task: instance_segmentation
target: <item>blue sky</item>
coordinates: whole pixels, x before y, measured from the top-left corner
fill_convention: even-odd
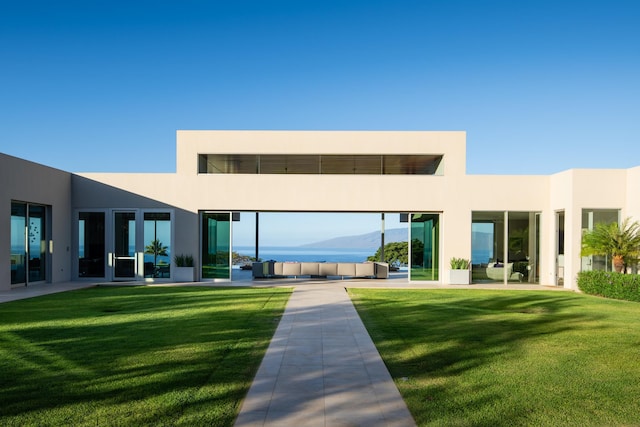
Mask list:
[[[259,214],[259,220],[260,246],[294,246],[317,242],[337,237],[358,235],[381,230],[382,226],[381,215],[372,213],[287,213],[270,212]],[[242,212],[240,222],[233,223],[234,246],[255,246],[255,213],[248,213]],[[407,223],[400,223],[399,214],[386,213],[384,222],[385,230],[396,228],[407,228]]]
[[[634,0],[572,1],[453,0],[333,1],[242,1],[0,1],[0,151],[73,172],[175,172],[175,132],[179,129],[405,130],[463,130],[467,132],[467,171],[472,174],[548,174],[574,167],[623,168],[639,165],[640,96],[640,2]]]

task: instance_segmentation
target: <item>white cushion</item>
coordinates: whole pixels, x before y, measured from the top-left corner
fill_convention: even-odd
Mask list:
[[[342,276],[355,276],[356,274],[356,267],[354,263],[340,263],[339,262],[338,267],[337,275]]]
[[[355,264],[355,266],[356,270],[355,275],[359,277],[372,276],[374,276],[374,264],[372,263],[359,263]]]
[[[319,275],[319,263],[313,262],[303,262],[305,263],[301,263],[301,275]]]
[[[288,263],[283,263],[283,270],[282,274],[285,276],[297,276],[301,275],[301,264],[299,263],[290,263],[286,262]]]
[[[317,273],[321,276],[334,276],[338,275],[337,270],[338,272],[338,264],[336,263],[319,263],[319,273]]]

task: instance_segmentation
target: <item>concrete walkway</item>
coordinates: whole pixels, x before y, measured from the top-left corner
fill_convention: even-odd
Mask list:
[[[14,288],[10,290],[0,291],[0,303],[8,302],[36,297],[51,294],[86,288],[95,286],[97,284],[90,282],[79,282],[62,282],[53,284],[49,283],[41,283]]]
[[[239,427],[260,426],[296,427],[306,426],[415,426],[414,422],[391,377],[359,317],[342,284],[338,282],[314,284],[308,282],[295,288],[284,314],[241,409],[235,425]]]
[[[436,289],[441,288],[547,290],[563,290],[562,288],[527,284],[506,285],[497,284],[462,286],[409,283],[405,275],[397,274],[386,280],[351,279],[347,280],[304,280],[286,279],[253,281],[249,272],[234,273],[234,282],[219,283],[203,282],[176,284],[167,283],[159,286],[246,286],[269,287],[274,286],[293,287],[294,291],[235,423],[237,427],[260,426],[318,426],[327,427],[358,426],[415,426],[415,423],[347,294],[345,286],[352,287],[407,289]],[[89,287],[97,285],[89,282],[67,282],[52,284],[40,284],[0,292],[0,303]],[[104,285],[124,285],[116,283],[100,283]]]

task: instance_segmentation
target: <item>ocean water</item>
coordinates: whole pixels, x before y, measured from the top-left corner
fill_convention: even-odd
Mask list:
[[[278,247],[268,246],[266,247],[260,247],[259,256],[262,260],[272,260],[284,262],[289,261],[312,262],[361,262],[366,261],[367,257],[375,255],[375,250],[369,249],[324,248],[284,247]],[[472,251],[472,264],[487,263],[492,257],[492,250],[477,249]],[[255,247],[251,246],[234,246],[233,250],[242,255],[255,256]],[[158,256],[158,263],[171,263],[171,256]],[[144,262],[153,262],[154,255],[144,254]],[[18,247],[11,247],[12,253],[20,253],[25,249]]]
[[[159,256],[161,255],[157,256],[157,264],[170,264],[171,262],[171,257],[169,256]],[[144,254],[144,262],[154,262],[154,255],[148,254]]]
[[[364,262],[370,256],[375,255],[375,250],[367,249],[326,248],[280,247],[259,247],[259,256],[263,261],[270,260],[285,262],[289,261],[308,262]],[[242,255],[255,256],[255,247],[247,246],[237,246],[232,249]]]
[[[479,249],[472,249],[472,264],[477,264],[486,263],[491,259],[493,258],[493,250]]]

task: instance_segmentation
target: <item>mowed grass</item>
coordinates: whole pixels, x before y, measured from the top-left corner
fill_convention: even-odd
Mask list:
[[[101,287],[0,304],[0,426],[129,426],[142,425],[165,426],[229,426],[233,424],[241,401],[246,393],[278,323],[292,290],[286,289],[257,289],[185,287]]]
[[[350,289],[349,293],[418,425],[425,426],[621,426],[640,425],[640,303],[609,300],[567,292],[456,290],[386,290]]]

